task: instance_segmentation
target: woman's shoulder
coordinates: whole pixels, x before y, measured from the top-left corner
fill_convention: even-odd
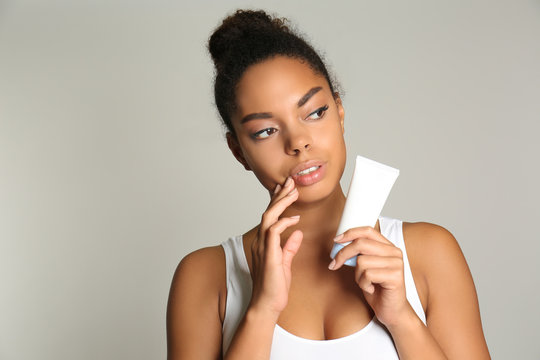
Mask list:
[[[407,250],[408,255],[427,265],[435,261],[436,262],[442,258],[446,258],[450,255],[461,255],[461,251],[457,241],[450,231],[439,225],[426,222],[417,222],[413,223],[407,222],[403,222],[403,235]],[[427,254],[431,256],[422,256]]]
[[[206,305],[211,308],[217,305],[215,308],[222,309],[226,295],[226,284],[225,255],[222,246],[218,245],[199,249],[188,254],[180,261],[173,276],[169,298],[169,308],[179,306],[195,304],[202,306]]]
[[[437,290],[449,282],[454,282],[458,280],[468,281],[470,274],[465,258],[456,239],[450,231],[440,225],[424,222],[419,222],[413,223],[403,222],[403,236],[411,269],[423,304],[428,305],[432,299],[434,294],[442,292]]]
[[[173,285],[178,282],[185,282],[192,283],[196,286],[203,284],[209,285],[213,283],[217,284],[225,282],[225,256],[223,248],[220,244],[215,246],[207,247],[196,250],[184,256],[177,266],[173,279]],[[222,274],[222,280],[221,278],[220,274]]]
[[[212,246],[193,251],[184,257],[178,265],[174,274],[169,295],[167,310],[167,332],[169,353],[180,354],[190,353],[203,346],[202,338],[209,344],[205,346],[205,351],[213,356],[220,353],[221,329],[225,309],[226,295],[225,264],[225,255],[221,246]]]
[[[189,267],[194,266],[196,267],[204,265],[207,266],[212,266],[212,263],[225,261],[225,257],[222,245],[216,245],[198,249],[189,253],[183,257],[178,266],[187,266]]]
[[[257,229],[256,227],[243,234],[244,235],[231,238],[219,245],[202,248],[194,251],[188,254],[182,259],[178,265],[173,278],[173,286],[175,282],[202,283],[209,285],[219,286],[222,291],[226,285],[226,256],[224,247],[231,248],[240,246],[240,249],[235,249],[244,253],[249,262],[250,256],[249,252],[244,251],[249,248],[251,242],[256,233]]]

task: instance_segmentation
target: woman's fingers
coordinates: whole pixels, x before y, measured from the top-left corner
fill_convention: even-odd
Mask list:
[[[347,259],[356,256],[355,281],[362,290],[366,301],[375,313],[378,319],[385,323],[388,319],[392,319],[406,307],[407,303],[404,279],[403,255],[401,249],[395,246],[375,229],[367,227],[350,229],[335,239],[336,243],[343,243],[344,247],[337,253],[329,268],[334,270],[340,268]]]
[[[388,244],[372,239],[363,238],[355,240],[341,249],[336,255],[334,259],[335,262],[332,270],[338,270],[348,259],[358,255],[372,255],[382,257],[401,257],[401,250],[390,243]]]
[[[263,231],[266,229],[278,220],[280,215],[284,212],[285,209],[298,199],[298,191],[294,185],[294,181],[291,179],[289,184],[283,187],[275,196],[272,200],[268,208],[262,216],[261,225]]]
[[[400,280],[402,277],[403,259],[398,257],[387,257],[367,255],[360,255],[357,259],[357,266],[355,270],[357,283],[363,290],[369,293],[373,293],[374,288],[373,284],[378,284],[388,288],[390,284],[399,284]]]
[[[388,289],[395,287],[399,287],[403,282],[403,256],[401,250],[377,232],[368,228],[357,228],[345,233],[342,237],[338,237],[336,242],[351,242],[338,252],[335,258],[332,270],[337,270],[344,264],[346,260],[357,255],[356,261],[355,276],[358,286],[364,291],[370,294],[374,294],[376,284]],[[360,234],[371,237],[352,238],[350,237]]]
[[[283,185],[279,184],[277,185],[274,190],[272,195],[271,200],[267,208],[268,209],[275,203],[286,196],[295,188],[295,184],[293,179],[289,176]]]
[[[359,227],[350,229],[339,235],[335,237],[334,241],[339,243],[343,243],[352,241],[359,238],[367,238],[375,240],[385,244],[389,244],[394,245],[390,241],[383,236],[380,232],[371,227],[365,226],[367,227]]]
[[[269,249],[273,249],[276,250],[281,248],[280,245],[281,240],[279,235],[289,227],[298,223],[300,216],[299,215],[295,216],[282,218],[277,221],[268,228],[266,235],[266,242],[265,246]]]
[[[403,274],[400,269],[394,268],[370,268],[363,271],[357,279],[357,283],[361,289],[368,293],[373,294],[375,284],[382,286],[384,288],[389,290],[398,288],[403,282]]]
[[[273,227],[272,233],[281,234],[285,228],[298,222],[298,220],[286,220],[279,222],[279,218],[285,209],[298,199],[298,191],[295,187],[293,179],[289,177],[282,186],[278,184],[275,189],[270,202],[265,212],[263,213],[257,236],[253,242],[251,247],[253,253],[257,254],[260,258],[265,252],[264,248],[268,246],[269,239],[272,235],[268,230]],[[279,245],[280,244],[279,237],[271,243]],[[273,251],[277,251],[276,247]],[[284,229],[282,226],[285,224]]]
[[[290,235],[283,248],[283,257],[282,262],[284,267],[289,271],[291,267],[292,261],[298,250],[301,244],[303,238],[303,234],[300,230],[296,230]]]
[[[372,255],[360,255],[357,259],[357,266],[356,268],[358,273],[360,273],[367,269],[374,268],[400,268],[403,264],[403,260],[398,257],[391,257]]]
[[[251,245],[253,274],[253,284],[252,301],[266,307],[279,314],[287,303],[288,292],[290,288],[291,274],[290,268],[292,261],[298,250],[302,241],[302,232],[297,230],[291,233],[282,249],[281,244],[281,236],[286,229],[297,224],[300,216],[283,217],[283,213],[293,202],[297,200],[299,195],[292,178],[288,178],[284,185],[277,185],[273,193],[268,207],[262,216],[257,235]]]
[[[300,216],[293,216],[291,217],[285,217],[280,219],[273,224],[268,227],[261,236],[262,229],[260,229],[256,241],[253,241],[252,248],[258,255],[262,256],[266,253],[268,255],[272,257],[277,251],[281,251],[280,242],[281,244],[281,239],[280,234],[284,231],[289,227],[298,223]]]

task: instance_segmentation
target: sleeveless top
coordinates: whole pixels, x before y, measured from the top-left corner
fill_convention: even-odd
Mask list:
[[[374,317],[364,328],[350,335],[340,338],[328,340],[313,340],[299,337],[276,325],[274,331],[270,359],[274,360],[289,359],[337,359],[352,355],[356,359],[399,359],[392,338],[384,326]],[[237,236],[229,239],[221,244],[224,249],[226,260],[226,271],[227,293],[225,317],[222,329],[223,334],[222,353],[225,354],[250,302],[252,291],[252,281],[242,242],[242,236]],[[383,217],[379,217],[380,233],[403,251],[404,275],[407,299],[418,316],[426,324],[426,318],[415,286],[406,252],[402,230],[402,221]]]

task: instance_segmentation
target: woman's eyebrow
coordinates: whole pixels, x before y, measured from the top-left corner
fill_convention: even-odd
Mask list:
[[[309,99],[319,91],[322,90],[322,87],[318,86],[320,87],[314,87],[311,89],[298,101],[297,106],[300,107],[304,105]]]
[[[273,116],[273,114],[268,112],[263,112],[261,113],[254,113],[247,115],[241,119],[241,124],[242,124],[251,120],[258,119],[263,119],[272,118]]]
[[[255,113],[249,114],[242,118],[241,120],[241,124],[242,124],[251,120],[258,119],[263,119],[272,118],[273,114],[269,112],[262,112],[260,113]],[[318,86],[319,87],[314,87],[309,90],[306,94],[301,97],[297,103],[297,107],[301,107],[302,106],[314,95],[321,90],[322,90],[322,87]]]

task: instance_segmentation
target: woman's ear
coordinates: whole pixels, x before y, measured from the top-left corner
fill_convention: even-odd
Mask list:
[[[344,110],[341,99],[339,96],[338,92],[334,93],[334,96],[338,111],[339,119],[340,117],[340,122],[342,130],[342,132],[343,134],[345,130],[344,127],[344,117],[345,115]]]
[[[229,148],[236,159],[243,165],[246,170],[250,171],[251,169],[247,163],[244,156],[241,148],[236,137],[237,136],[230,132],[226,132],[227,143]]]

